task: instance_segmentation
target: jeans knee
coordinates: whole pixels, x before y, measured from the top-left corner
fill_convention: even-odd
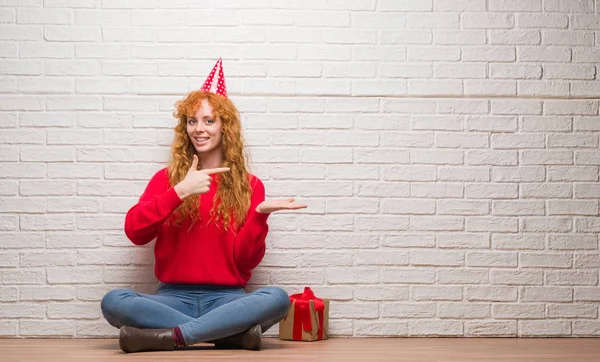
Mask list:
[[[101,301],[101,305],[100,305],[102,313],[105,318],[111,325],[116,326],[115,324],[118,324],[119,310],[119,305],[124,295],[131,291],[124,289],[115,289],[117,290],[112,290],[105,294]]]
[[[288,313],[290,305],[290,300],[288,294],[283,289],[276,287],[266,287],[265,290],[273,299],[273,307],[282,318]]]

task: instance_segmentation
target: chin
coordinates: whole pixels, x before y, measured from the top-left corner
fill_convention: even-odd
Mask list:
[[[216,148],[210,145],[204,145],[202,146],[195,146],[195,149],[197,153],[206,153],[211,151],[215,149]]]

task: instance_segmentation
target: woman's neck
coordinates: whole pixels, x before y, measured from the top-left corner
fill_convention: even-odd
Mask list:
[[[198,153],[199,164],[201,165],[201,169],[208,169],[221,167],[223,159],[222,153],[220,149],[216,149],[207,153]]]

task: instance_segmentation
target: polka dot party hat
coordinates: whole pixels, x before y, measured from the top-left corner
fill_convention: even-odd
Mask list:
[[[215,93],[224,97],[227,97],[227,93],[224,75],[222,63],[222,58],[219,58],[206,80],[201,88],[202,91],[208,92]],[[218,71],[218,77],[216,76]]]

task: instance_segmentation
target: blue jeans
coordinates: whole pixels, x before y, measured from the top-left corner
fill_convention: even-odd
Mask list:
[[[242,288],[208,285],[161,284],[156,295],[145,294],[126,289],[111,290],[103,298],[101,304],[102,313],[108,322],[115,327],[128,326],[140,328],[170,328],[179,327],[187,345],[203,342],[212,341],[242,332],[257,324],[261,324],[263,332],[284,318],[289,309],[289,298],[286,292],[277,287],[266,287],[247,294]]]

